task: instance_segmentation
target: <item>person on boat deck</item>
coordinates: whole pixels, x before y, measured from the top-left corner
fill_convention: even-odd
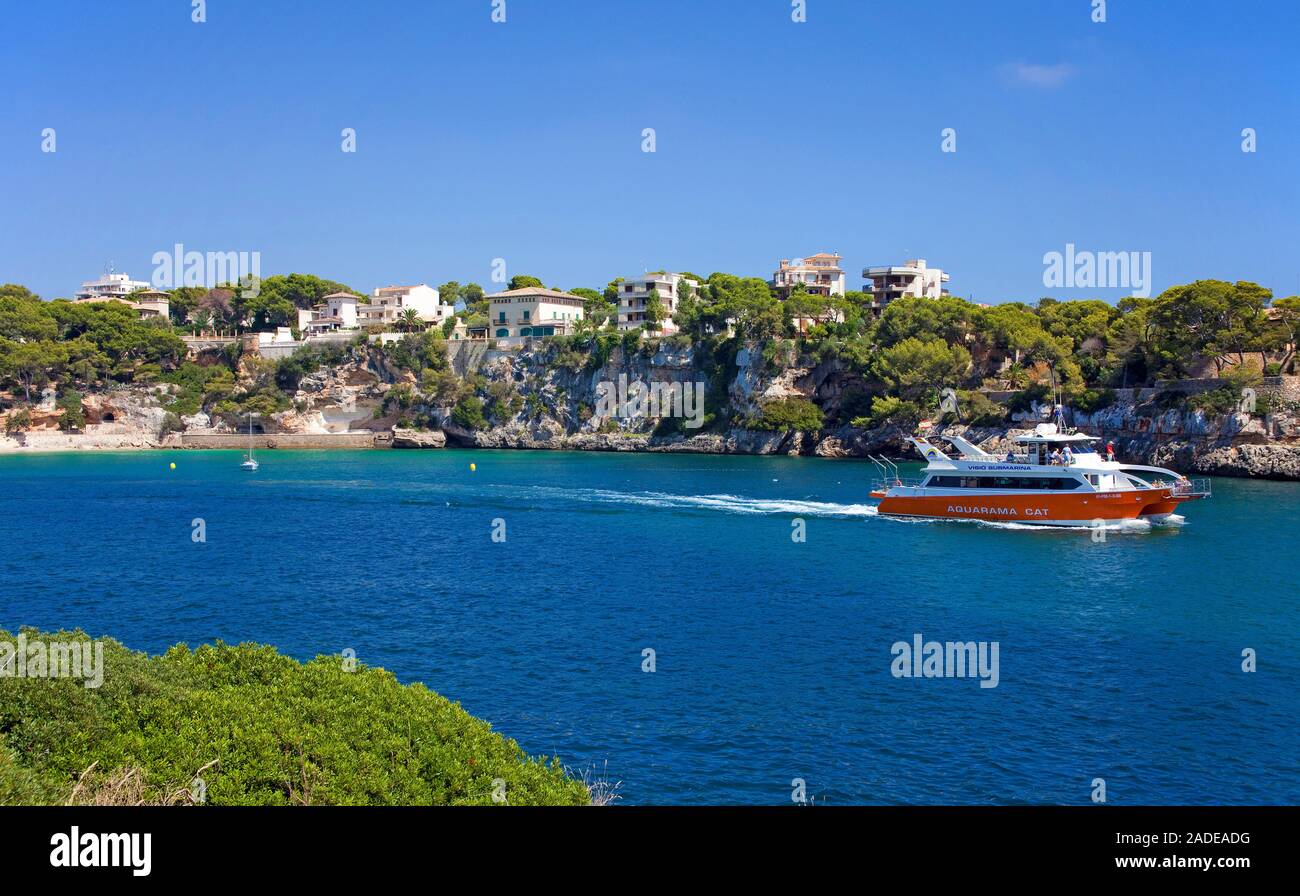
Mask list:
[[[1050,465],[1060,465],[1062,462],[1062,454],[1059,448],[1053,448],[1053,449],[1050,455]]]
[[[1005,460],[1006,463],[1014,462],[1015,458],[1014,448],[1008,450]]]
[[[1115,449],[1113,441],[1108,441],[1106,446],[1107,460],[1111,462],[1115,461]]]
[[[1062,459],[1063,465],[1068,466],[1072,464],[1074,459],[1072,449],[1066,444],[1062,453]]]

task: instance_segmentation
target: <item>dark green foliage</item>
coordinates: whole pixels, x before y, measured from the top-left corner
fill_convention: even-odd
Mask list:
[[[823,413],[817,405],[807,399],[794,397],[769,401],[762,406],[759,414],[747,423],[748,428],[772,431],[796,431],[813,432],[821,429],[824,422]]]
[[[484,414],[484,407],[483,402],[478,396],[470,394],[462,397],[456,404],[451,415],[452,422],[463,429],[474,431],[480,431],[488,428],[488,424]]]
[[[1007,414],[1006,410],[1003,406],[992,401],[983,393],[976,391],[964,391],[959,393],[960,420],[972,426],[997,426],[1005,422]]]
[[[409,334],[382,347],[391,364],[398,369],[420,373],[426,369],[443,370],[448,368],[446,341],[438,331],[429,330],[418,334]]]
[[[56,400],[56,408],[62,412],[59,421],[59,428],[64,431],[78,431],[84,428],[86,421],[82,401],[82,394],[75,389],[65,388],[59,394]]]
[[[566,776],[556,761],[537,761],[457,705],[419,684],[401,686],[391,673],[323,655],[305,665],[260,645],[177,647],[153,658],[106,640],[102,686],[88,689],[80,678],[5,678],[0,689],[0,803],[63,803],[77,779],[92,763],[101,774],[134,769],[144,781],[147,802],[162,802],[178,790],[187,792],[200,768],[210,805],[329,805],[366,804],[439,805],[492,805],[493,780],[504,779],[507,804],[589,804],[590,797],[584,785]],[[27,638],[62,642],[87,639],[81,632],[44,635],[29,630]],[[12,636],[0,630],[0,639],[12,642]]]
[[[871,428],[889,424],[907,427],[915,425],[925,414],[924,409],[917,403],[900,399],[894,396],[883,396],[874,398],[870,414],[854,419],[851,423],[856,427]]]
[[[286,392],[296,392],[302,379],[324,366],[335,366],[342,363],[347,357],[347,352],[343,347],[332,345],[320,346],[304,346],[299,348],[288,357],[280,360],[276,366],[275,383],[278,388]]]
[[[1085,413],[1092,413],[1111,406],[1116,402],[1116,392],[1112,389],[1089,389],[1076,394],[1071,401],[1071,405],[1076,409]]]

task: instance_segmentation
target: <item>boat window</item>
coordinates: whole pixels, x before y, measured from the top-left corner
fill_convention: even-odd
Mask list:
[[[948,476],[934,475],[926,482],[927,486],[938,488],[963,489],[1028,490],[1076,490],[1084,484],[1081,480],[1067,477],[1021,477],[1001,476],[997,477],[983,476]]]

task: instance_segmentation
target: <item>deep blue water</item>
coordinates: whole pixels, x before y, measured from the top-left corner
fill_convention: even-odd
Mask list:
[[[815,459],[475,451],[264,452],[257,474],[238,471],[239,453],[186,451],[0,457],[0,627],[80,628],[155,653],[177,642],[264,641],[299,659],[354,648],[359,658],[456,699],[528,750],[619,780],[624,803],[787,803],[796,777],[820,803],[1086,803],[1093,778],[1103,777],[1111,804],[1300,803],[1300,593],[1295,531],[1300,512],[1300,485],[1217,479],[1213,499],[1185,507],[1185,525],[1092,540],[1087,531],[1027,531],[980,524],[900,522],[868,512],[869,464]],[[921,632],[928,640],[999,641],[1000,683],[982,690],[975,679],[898,679],[890,674],[891,644]],[[1241,650],[1258,652],[1258,672],[1241,671]],[[206,520],[207,543],[190,540],[194,518]],[[790,539],[795,517],[806,520],[807,542]],[[644,648],[655,650],[657,672],[642,672]],[[504,544],[490,539],[496,517],[507,524]]]

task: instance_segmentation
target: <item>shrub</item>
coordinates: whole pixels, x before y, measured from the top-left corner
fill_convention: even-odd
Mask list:
[[[923,416],[923,409],[914,402],[906,401],[893,396],[876,397],[872,404],[872,410],[869,416],[856,418],[852,422],[853,427],[870,428],[890,424],[905,426],[916,424]]]
[[[560,347],[549,360],[547,366],[553,368],[562,368],[575,373],[584,369],[590,360],[586,354],[566,343]]]
[[[165,413],[160,429],[160,436],[165,436],[174,432],[182,432],[185,428],[181,419],[176,413],[169,411]]]
[[[1240,391],[1227,386],[1214,389],[1185,397],[1185,404],[1193,409],[1207,413],[1216,414],[1227,414],[1238,410],[1241,397]]]
[[[463,397],[457,402],[451,414],[451,420],[458,426],[464,429],[474,431],[484,430],[488,428],[488,424],[484,414],[484,406],[482,400],[475,395],[470,394]]]
[[[56,401],[56,407],[62,411],[59,421],[60,429],[66,431],[80,430],[84,428],[86,420],[83,407],[81,394],[76,389],[65,389],[59,395]]]
[[[358,665],[350,672],[341,657],[320,656],[305,665],[261,645],[176,646],[157,658],[131,651],[116,642],[104,641],[102,686],[88,689],[78,678],[14,678],[0,692],[0,802],[63,803],[73,796],[73,782],[93,764],[97,771],[76,786],[77,802],[95,801],[105,787],[133,770],[138,783],[132,797],[151,803],[177,802],[201,769],[210,805],[491,805],[494,779],[504,779],[508,804],[587,804],[591,799],[583,784],[567,777],[557,763],[529,758],[515,742],[493,732],[488,724],[420,684],[402,686],[390,672]],[[40,634],[28,631],[28,639],[64,642],[88,639],[83,633]],[[2,630],[0,640],[13,642]]]
[[[1046,384],[1037,383],[1017,392],[1012,396],[1008,403],[1009,410],[1013,412],[1022,412],[1030,410],[1034,402],[1042,402],[1050,398],[1050,390]]]
[[[757,417],[751,419],[749,428],[773,431],[801,431],[810,432],[820,430],[824,424],[824,416],[820,408],[812,402],[804,398],[793,397],[769,401],[763,405]]]
[[[31,428],[33,421],[30,409],[24,407],[9,414],[5,421],[5,431],[7,435],[11,435],[17,432],[24,431]]]
[[[1087,389],[1076,395],[1071,399],[1071,403],[1075,408],[1084,413],[1092,413],[1114,405],[1116,398],[1115,390],[1107,388],[1097,390]]]
[[[964,409],[966,421],[970,426],[998,426],[1006,420],[1006,409],[1001,405],[991,400],[983,393],[978,391],[960,392],[960,398]]]

